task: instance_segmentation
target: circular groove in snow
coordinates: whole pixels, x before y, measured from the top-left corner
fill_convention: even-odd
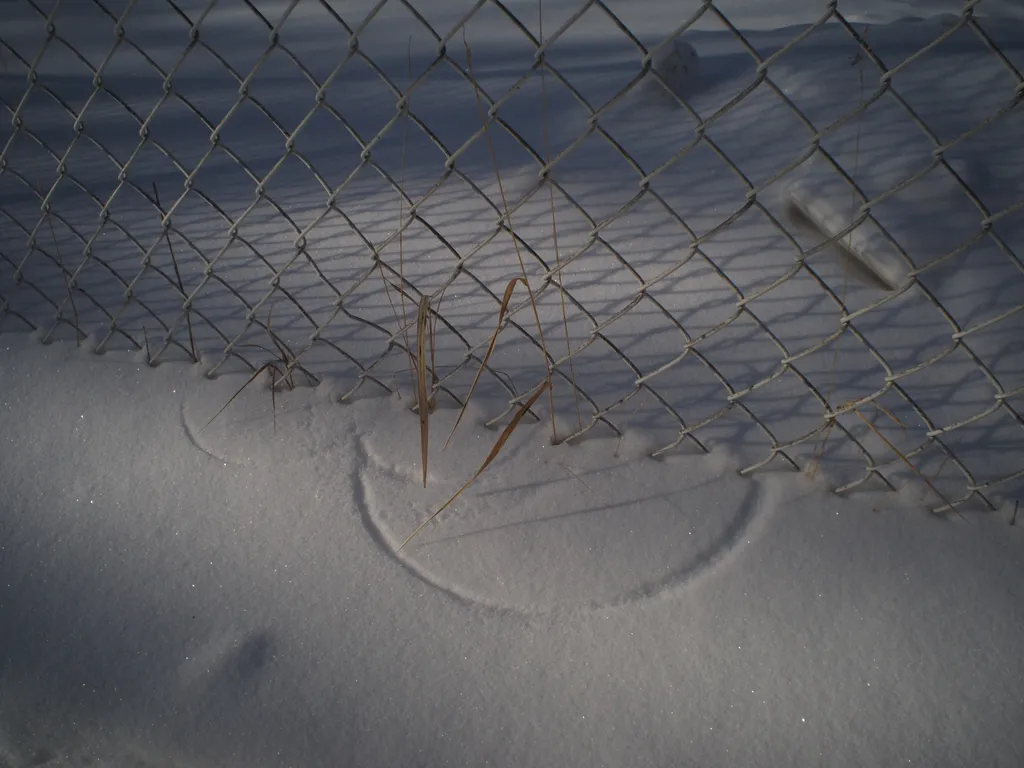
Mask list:
[[[201,428],[245,379],[225,376],[225,381],[208,383],[183,404],[183,428],[197,450],[230,467],[315,463],[336,481],[330,484],[333,504],[359,514],[371,540],[422,581],[458,599],[496,609],[531,614],[605,607],[648,597],[683,586],[721,560],[741,538],[755,508],[755,484],[737,476],[732,462],[725,455],[647,457],[642,441],[592,437],[577,445],[551,445],[548,424],[520,424],[486,472],[400,551],[401,543],[475,472],[500,433],[483,425],[483,417],[471,407],[446,451],[441,448],[457,416],[452,409],[440,409],[431,416],[428,486],[423,489],[418,419],[401,403],[382,397],[341,405],[308,402],[298,392],[279,399],[274,430],[269,393],[255,386],[246,391],[207,428]]]
[[[402,542],[472,474],[498,434],[477,424],[461,432],[445,452],[430,455],[428,489],[423,490],[417,440],[409,440],[409,422],[404,423],[404,438],[392,433],[388,422],[357,438],[359,502],[371,536],[424,582],[461,600],[522,613],[545,613],[553,610],[599,608],[645,598],[682,586],[723,558],[741,537],[754,510],[754,484],[737,477],[730,462],[722,456],[675,456],[662,460],[616,454],[616,440],[594,439],[577,446],[550,446],[543,424],[518,429],[497,459],[471,487],[399,552]],[[434,426],[440,444],[451,425]]]

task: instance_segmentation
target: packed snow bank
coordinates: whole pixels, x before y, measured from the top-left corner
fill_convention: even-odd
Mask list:
[[[275,435],[267,390],[248,389],[206,430],[196,431],[242,382],[234,376],[207,382],[191,367],[148,368],[130,360],[8,334],[0,339],[0,555],[0,765],[15,766],[662,765],[1018,765],[1024,746],[1018,723],[1024,711],[1022,529],[1003,515],[941,520],[890,495],[842,501],[788,472],[741,479],[728,471],[727,457],[681,457],[669,463],[637,458],[636,445],[597,440],[579,447],[551,447],[544,425],[524,426],[481,481],[399,558],[393,539],[470,475],[492,434],[471,420],[444,455],[439,415],[429,490],[418,484],[416,419],[390,398],[334,404],[323,390],[301,390],[279,399]],[[597,600],[645,582],[658,567],[701,556],[684,529],[712,534],[744,515],[733,536],[708,535],[715,552],[696,573],[614,600]],[[507,585],[493,584],[494,557],[506,573]],[[594,539],[604,529],[625,541]],[[574,567],[561,568],[559,549]]]

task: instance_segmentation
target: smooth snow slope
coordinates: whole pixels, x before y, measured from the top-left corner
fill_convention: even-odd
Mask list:
[[[149,368],[115,353],[97,357],[66,342],[43,347],[33,338],[7,333],[0,348],[0,487],[0,766],[508,766],[1019,765],[1024,743],[1018,724],[1024,711],[1022,532],[1006,514],[943,521],[920,510],[839,500],[791,472],[741,480],[729,471],[729,456],[637,460],[631,444],[596,439],[580,447],[550,447],[543,426],[519,431],[483,480],[398,556],[394,545],[429,508],[456,488],[481,458],[481,428],[474,417],[444,455],[426,493],[419,486],[415,434],[401,405],[381,397],[336,405],[320,390],[292,395],[277,412],[275,436],[267,390],[247,389],[208,430],[196,430],[241,382],[235,375],[209,382],[184,365]]]

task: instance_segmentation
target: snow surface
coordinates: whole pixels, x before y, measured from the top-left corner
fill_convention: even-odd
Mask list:
[[[67,160],[68,173],[50,192],[53,211],[17,283],[11,278],[39,217],[39,200],[23,186],[57,181],[51,155],[4,123],[7,168],[0,175],[0,295],[7,302],[0,347],[0,766],[514,766],[1019,765],[1024,759],[1022,528],[1012,504],[1024,494],[1024,477],[996,486],[997,513],[941,519],[926,513],[927,489],[911,481],[898,496],[867,486],[848,500],[826,493],[826,484],[858,478],[864,463],[835,437],[815,479],[789,472],[735,473],[767,451],[761,433],[731,410],[700,432],[712,454],[683,450],[648,459],[677,433],[657,401],[641,393],[613,414],[623,437],[595,429],[574,445],[552,445],[546,424],[524,422],[480,480],[400,552],[399,544],[471,476],[499,433],[484,423],[507,404],[508,392],[485,379],[449,448],[440,450],[457,414],[443,396],[432,419],[428,488],[422,489],[417,419],[410,415],[405,356],[387,349],[387,335],[343,318],[322,332],[400,392],[388,397],[368,384],[342,405],[358,370],[321,343],[302,357],[323,383],[278,395],[276,415],[265,382],[247,389],[211,424],[204,426],[247,378],[226,365],[209,381],[227,338],[266,346],[266,337],[242,317],[295,252],[295,234],[322,212],[327,191],[293,156],[265,187],[282,209],[258,202],[229,245],[224,218],[182,185],[181,171],[146,144],[128,170],[133,182],[175,201],[175,242],[188,292],[200,285],[204,266],[188,249],[218,255],[217,272],[238,294],[211,282],[197,294],[194,327],[203,362],[150,365],[119,336],[94,356],[111,306],[122,329],[161,343],[152,314],[175,323],[181,298],[139,266],[140,250],[112,226],[102,226],[79,281],[78,321],[95,332],[79,349],[65,329],[47,346],[17,318],[51,328],[57,302],[68,292],[62,273],[40,256],[50,238],[72,265],[83,261],[83,244],[63,222],[93,234],[99,207],[74,181],[107,199],[118,179],[98,140],[123,163],[138,143],[138,124],[84,76],[81,61],[46,35],[41,16],[26,10],[5,24],[0,96],[7,117],[26,92],[22,56],[53,92],[84,113],[83,135],[38,87],[20,107],[24,124]],[[857,319],[858,329],[898,372],[948,348],[953,317],[969,343],[900,382],[940,428],[978,415],[994,402],[979,359],[1007,391],[1024,387],[1024,312],[1024,274],[987,238],[921,276],[948,316],[918,289]],[[570,309],[568,328],[576,346],[601,322],[603,339],[574,356],[575,374],[602,408],[631,391],[638,376],[612,350],[623,349],[661,398],[693,423],[723,407],[724,389],[692,356],[658,374],[682,352],[682,334],[646,302],[615,320],[639,285],[608,250],[591,248],[564,271],[563,282],[591,316]],[[1009,104],[1020,85],[969,30],[960,30],[927,56],[898,70],[892,85],[944,142]],[[770,78],[816,126],[832,123],[877,88],[877,69],[854,60],[856,46],[840,25],[828,23],[770,64]],[[869,195],[878,195],[930,165],[934,144],[893,100],[884,97],[822,141]],[[202,39],[244,75],[260,63],[249,89],[290,132],[309,114],[316,90],[277,49],[263,62],[269,32],[244,5],[219,2],[202,25]],[[950,172],[939,166],[871,211],[921,267],[978,232],[980,213]],[[223,128],[219,138],[262,178],[282,156],[282,132],[237,95],[238,83],[200,46],[176,70],[173,88]],[[758,186],[806,152],[810,134],[787,105],[760,87],[708,127],[708,136]],[[593,105],[605,103],[637,72],[637,48],[593,7],[550,49],[549,59]],[[945,152],[947,162],[993,212],[1020,202],[1024,125],[1018,108]],[[748,188],[703,144],[651,182],[699,235],[717,228],[741,207]],[[391,329],[396,318],[377,281],[361,282],[366,245],[333,213],[309,234],[309,254],[355,316]],[[793,248],[752,209],[701,246],[745,294],[757,293],[793,268]],[[646,88],[602,115],[601,123],[648,173],[693,139],[694,120]],[[891,67],[942,34],[962,3],[905,1],[841,7]],[[700,61],[681,89],[706,119],[753,80],[754,59],[710,14],[685,35]],[[595,135],[557,166],[557,181],[599,222],[636,193],[637,172]],[[802,272],[751,302],[759,318],[792,350],[809,349],[839,325],[839,311]],[[601,233],[646,281],[677,264],[687,240],[648,197]],[[533,64],[533,47],[488,3],[466,25],[478,80],[489,93],[502,94]],[[360,45],[400,87],[433,61],[436,45],[406,10],[392,2],[360,33]],[[733,313],[737,294],[697,259],[664,278],[650,292],[696,336]],[[982,483],[1021,469],[1022,429],[1003,408],[952,432],[957,454]],[[824,13],[823,2],[722,0],[717,5],[764,57],[778,50]],[[453,150],[480,128],[474,91],[448,70],[435,71],[413,94],[413,111]],[[863,346],[844,338],[800,360],[801,372],[839,403],[876,391],[885,373]],[[700,349],[739,390],[777,369],[781,353],[753,323],[736,321]],[[492,211],[455,177],[424,202],[421,213],[463,254],[493,230]],[[443,156],[421,134],[396,124],[382,134],[372,157],[416,198],[444,173]],[[294,8],[279,38],[321,80],[334,69],[344,37],[318,4]],[[821,406],[788,375],[743,399],[785,442],[821,424]],[[367,139],[394,117],[394,97],[356,60],[326,95]],[[359,164],[357,144],[320,110],[294,141],[333,189]],[[394,232],[399,201],[378,176],[359,172],[338,203],[373,243]],[[165,7],[139,4],[125,30],[162,68],[176,65],[189,29]],[[163,82],[124,44],[104,67],[104,85],[144,116],[158,104]],[[55,17],[57,32],[96,66],[111,52],[114,25],[88,3],[64,3]],[[209,129],[171,98],[151,119],[151,133],[191,169],[210,147]],[[460,277],[445,294],[443,312],[474,346],[486,342],[497,308],[482,286]],[[252,179],[219,150],[192,181],[235,219],[254,201]],[[410,227],[403,243],[409,278],[429,292],[450,277],[454,259],[425,228]],[[1009,62],[1024,67],[1021,4],[984,0],[976,11]],[[647,46],[684,20],[676,2],[610,4]],[[585,134],[589,114],[548,78],[551,155]],[[544,366],[527,342],[506,331],[493,362],[521,393],[540,380]],[[322,324],[337,294],[301,259],[281,282]],[[534,146],[544,146],[536,77],[501,106],[500,115]],[[537,180],[534,159],[495,131],[505,194],[517,201]],[[151,205],[126,187],[109,212],[145,246],[162,236]],[[516,208],[515,231],[539,253],[553,253],[547,193]],[[505,240],[475,254],[470,269],[497,294],[518,269]],[[847,281],[847,268],[824,254],[815,267],[854,311],[878,300],[878,286]],[[902,429],[873,413],[875,427],[903,448],[921,443],[926,427],[904,400],[885,398]],[[455,391],[469,388],[464,344],[441,329],[437,365]],[[274,301],[274,330],[297,349],[310,341],[311,320],[286,301]],[[811,163],[758,195],[772,213],[819,180]],[[493,200],[498,197],[489,151],[477,140],[457,163]],[[584,244],[593,224],[556,197],[562,255]],[[416,3],[437,29],[451,28],[471,3]],[[937,455],[918,460],[943,490],[963,480]],[[1019,209],[991,227],[1020,253],[1024,227]],[[549,291],[539,304],[546,331],[559,340],[562,307]],[[548,0],[543,29],[550,35],[579,5]],[[844,425],[880,456],[889,457],[870,429],[851,416]],[[576,421],[564,388],[555,407],[563,435]],[[537,35],[534,1],[507,2]],[[829,217],[850,219],[846,201],[826,196]],[[134,281],[131,304],[108,269]],[[288,4],[258,3],[275,20]],[[345,6],[354,19],[375,4]]]
[[[552,447],[544,425],[523,425],[487,474],[399,555],[395,547],[475,466],[494,435],[471,416],[445,454],[436,451],[428,491],[420,488],[415,426],[400,402],[374,397],[339,406],[321,390],[302,390],[278,404],[275,435],[268,391],[250,387],[205,431],[201,427],[244,379],[236,374],[210,382],[195,367],[168,363],[153,369],[114,351],[98,357],[65,341],[44,347],[33,337],[5,333],[0,344],[0,486],[0,766],[508,766],[1019,765],[1024,749],[1024,688],[1022,554],[1024,527],[1003,514],[943,520],[924,512],[919,499],[841,500],[796,473],[735,476],[728,455],[644,459],[639,441],[602,439]],[[438,411],[438,432],[454,414]]]

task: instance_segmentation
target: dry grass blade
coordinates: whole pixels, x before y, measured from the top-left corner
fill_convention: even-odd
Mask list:
[[[275,362],[267,362],[258,368],[250,377],[232,396],[209,420],[199,431],[206,429],[216,418],[220,416],[241,393],[247,387],[261,375],[265,371],[269,369],[276,375],[277,369]],[[276,380],[272,380],[271,392],[272,400],[272,406],[276,414],[276,405],[274,399],[274,392],[276,384]]]
[[[466,30],[464,25],[462,29],[468,69],[473,86],[478,111],[492,161],[502,206],[502,212],[514,247],[523,281],[529,292],[531,306],[537,330],[537,336],[544,358],[548,388],[552,436],[552,440],[557,442],[551,360],[546,344],[538,307],[532,290],[529,285],[525,264],[516,235],[513,229],[511,217],[501,178],[497,156],[488,126],[489,122],[484,108],[479,85],[473,67],[471,50],[466,37]]]
[[[436,393],[434,389],[439,382],[439,378],[437,374],[436,357],[437,344],[436,343],[436,332],[441,302],[443,301],[445,288],[444,287],[438,297],[436,308],[431,314],[429,318],[429,334],[428,339],[430,354],[430,363],[429,368],[431,376],[431,411],[435,408]]]
[[[474,378],[469,392],[465,400],[454,425],[442,449],[446,448],[459,425],[486,365],[494,351],[504,318],[507,313],[509,304],[516,284],[520,282],[529,290],[529,286],[524,278],[512,278],[506,286],[501,304],[497,323],[488,348]]]
[[[550,381],[545,381],[537,391],[519,409],[496,441],[487,457],[475,473],[448,501],[416,528],[396,551],[401,551],[421,530],[438,516],[448,507],[480,476],[495,459],[522,419],[530,410],[542,393],[550,388]]]
[[[852,257],[852,231],[847,235],[845,243],[837,241],[835,245],[849,257],[843,259],[842,311],[844,314],[848,294],[850,273],[853,264],[859,264],[859,260]],[[834,421],[829,423],[826,429],[817,455],[809,465],[809,476],[813,480],[824,454]],[[826,404],[831,403],[835,388],[835,371],[838,363],[839,349],[842,335],[835,342],[829,376],[830,380],[829,389],[826,399]],[[862,119],[858,116],[856,126],[856,133],[854,153],[854,178],[858,178],[859,170]],[[860,87],[860,105],[863,106],[865,102],[863,68],[859,66],[861,62],[860,50],[850,64],[857,67]],[[806,217],[808,223],[826,239],[830,239],[827,234],[814,224],[812,217]],[[856,207],[856,190],[851,186],[851,209]],[[895,421],[900,422],[885,411]]]
[[[185,296],[184,287],[170,236],[169,230],[165,229],[164,233],[166,242],[172,262],[179,290]],[[195,362],[199,362],[199,358],[193,332],[190,310],[186,309],[186,319],[192,357]],[[162,210],[157,184],[153,181],[153,187],[154,197],[158,210]]]
[[[827,426],[816,456],[808,463],[807,472],[811,481],[815,478],[817,470],[819,467],[826,447],[829,436],[835,424],[833,419]],[[888,409],[876,402],[872,401],[871,404],[905,432],[907,426]],[[858,411],[858,417],[865,418]],[[846,403],[844,407],[850,405],[852,401]],[[877,432],[877,429],[870,425],[873,430]]]
[[[391,295],[392,284],[385,275],[383,260],[377,258],[376,265],[384,288],[384,292],[405,343],[410,381],[414,391],[416,386],[415,362],[408,331],[408,318],[406,301],[405,254],[404,246],[406,169],[408,129],[411,100],[411,92],[405,91],[404,117],[402,130],[401,171],[397,187],[399,207],[398,212],[397,232],[399,252],[399,284],[397,288],[401,305],[401,317]],[[407,44],[407,74],[412,80],[411,36]],[[395,391],[401,398],[401,391],[395,377]]]
[[[280,358],[263,363],[250,377],[200,430],[200,432],[210,425],[241,393],[245,389],[265,371],[269,370],[271,374],[270,393],[271,391],[273,431],[276,436],[276,391],[278,384],[282,381],[286,383],[289,389],[295,389],[294,376],[294,368],[297,358],[287,344],[272,330],[272,316],[273,306],[268,312],[265,330],[276,348]],[[273,354],[270,350],[260,344],[249,344],[244,346],[262,349],[269,354]],[[310,376],[308,371],[301,368],[309,381]]]
[[[427,381],[428,354],[427,347],[427,329],[429,314],[429,298],[424,295],[420,300],[417,317],[416,398],[420,424],[420,433],[422,472],[423,487],[427,487],[429,417],[430,409]]]
[[[53,222],[51,209],[47,209],[45,212],[53,243],[58,266],[64,278],[68,298],[72,311],[76,340],[76,347],[80,347],[82,339],[86,336],[82,330],[81,330],[76,306],[74,300],[72,281],[72,276],[69,270],[65,270],[64,264],[56,234],[55,228]],[[37,179],[36,186],[42,188]],[[44,196],[40,194],[41,199]]]
[[[907,467],[925,483],[928,487],[950,510],[954,512],[962,519],[966,521],[963,516],[955,507],[919,469],[890,441],[858,410],[853,410],[875,434]]]
[[[905,433],[907,429],[906,425],[888,409],[876,402],[872,401],[872,405],[889,418],[894,423],[900,427]]]
[[[281,363],[285,366],[286,375],[282,374],[290,388],[294,389],[294,370],[289,368],[297,359],[294,353],[284,340],[279,337],[277,333],[272,330],[272,314],[273,306],[268,312],[268,318],[266,328],[267,333],[277,349],[279,354]]]
[[[587,490],[592,492],[593,490],[576,472],[563,463],[559,465],[569,474],[573,477],[587,489]]]
[[[579,390],[576,381],[568,324],[565,291],[562,287],[563,273],[561,269],[561,263],[553,183],[548,176],[547,185],[549,196],[553,244],[558,272],[558,284],[561,307],[562,321],[566,344],[566,348],[574,397],[578,428],[583,429]],[[542,59],[540,70],[542,118],[544,137],[544,161],[546,166],[550,161],[550,140],[547,104],[546,73],[546,66]],[[543,16],[543,1],[538,0],[538,15],[540,43],[544,45]]]
[[[824,454],[831,431],[834,425],[834,421],[827,424],[822,440],[818,448],[817,454],[812,458],[807,467],[806,473],[810,480],[814,480]]]
[[[399,296],[402,309],[402,328],[405,336],[406,348],[410,350],[408,334],[408,318],[406,304],[405,251],[404,247],[405,213],[405,201],[406,171],[408,131],[411,102],[411,93],[406,92],[405,113],[403,123],[401,157],[401,170],[399,200],[398,236],[399,252],[399,277],[400,281]],[[407,75],[412,79],[411,35],[407,43]],[[414,377],[414,361],[410,354],[409,359],[410,375]],[[424,487],[426,484],[426,464],[424,459]]]

